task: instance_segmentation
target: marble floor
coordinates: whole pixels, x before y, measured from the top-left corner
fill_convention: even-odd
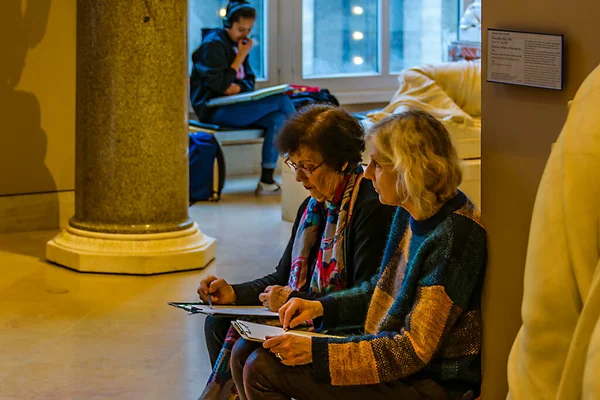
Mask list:
[[[203,276],[214,273],[235,283],[272,272],[289,238],[291,223],[282,222],[279,196],[256,198],[253,193],[257,180],[253,179],[228,180],[222,202],[216,203],[198,203],[190,208],[190,215],[206,234],[217,238],[217,259],[203,270],[147,277],[125,276],[78,273],[43,262],[45,242],[55,235],[55,230],[5,235],[0,235],[0,399],[196,399],[201,392],[210,372],[203,331],[204,316],[191,315],[166,305],[167,301],[196,301],[196,286]]]

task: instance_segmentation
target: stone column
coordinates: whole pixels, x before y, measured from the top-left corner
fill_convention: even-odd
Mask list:
[[[187,0],[77,0],[76,186],[75,216],[70,219],[69,228],[47,243],[46,256],[48,260],[79,271],[136,274],[151,274],[203,267],[215,257],[215,240],[202,234],[195,223],[188,216],[187,47]]]

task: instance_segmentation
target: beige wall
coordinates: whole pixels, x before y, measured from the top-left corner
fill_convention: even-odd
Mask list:
[[[506,393],[506,363],[512,342],[520,325],[523,271],[532,209],[537,189],[552,144],[556,139],[567,116],[567,105],[586,76],[600,61],[600,48],[597,44],[600,28],[597,18],[600,13],[600,3],[596,0],[582,0],[571,2],[560,0],[484,0],[483,5],[484,56],[486,51],[486,28],[498,28],[564,34],[564,88],[562,92],[489,83],[485,82],[485,61],[483,66],[482,101],[482,201],[483,217],[489,233],[490,254],[484,305],[484,400],[505,398]]]
[[[1,0],[0,8],[0,195],[74,190],[75,69],[76,21],[76,0]]]

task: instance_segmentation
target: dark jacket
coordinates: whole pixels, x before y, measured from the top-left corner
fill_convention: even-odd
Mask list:
[[[255,75],[251,68],[247,57],[243,64],[245,75],[244,80],[237,80],[236,72],[231,66],[236,56],[234,49],[238,45],[229,36],[224,29],[202,29],[202,41],[199,47],[192,55],[193,66],[190,78],[190,99],[195,112],[200,121],[207,122],[213,111],[204,104],[212,98],[224,96],[225,92],[232,83],[237,83],[241,88],[241,92],[253,91],[255,86]]]
[[[347,277],[347,288],[352,287],[370,279],[378,271],[383,255],[390,227],[396,207],[386,206],[381,204],[370,180],[362,179],[352,217],[348,226],[348,234],[345,245],[345,257]],[[236,305],[261,305],[258,297],[268,285],[274,285],[287,286],[292,260],[292,250],[297,229],[303,213],[307,206],[310,196],[300,206],[298,212],[287,247],[274,273],[250,282],[232,285],[236,294]],[[292,292],[291,297],[298,297],[308,299],[315,299],[319,297],[319,293],[308,292],[310,281],[315,265],[320,242],[311,251],[309,258],[310,269],[307,275],[307,284],[299,291]]]

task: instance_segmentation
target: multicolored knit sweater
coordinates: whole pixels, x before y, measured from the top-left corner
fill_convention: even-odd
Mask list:
[[[480,358],[482,330],[480,299],[487,259],[486,233],[481,224],[479,212],[463,193],[459,192],[432,217],[422,221],[416,221],[404,210],[399,208],[394,218],[380,273],[373,280],[358,287],[321,298],[324,311],[321,329],[363,327],[365,335],[339,339],[312,338],[313,370],[316,381],[340,386],[374,384],[419,376],[433,379],[447,389],[460,388],[479,390],[481,379],[481,362]]]

